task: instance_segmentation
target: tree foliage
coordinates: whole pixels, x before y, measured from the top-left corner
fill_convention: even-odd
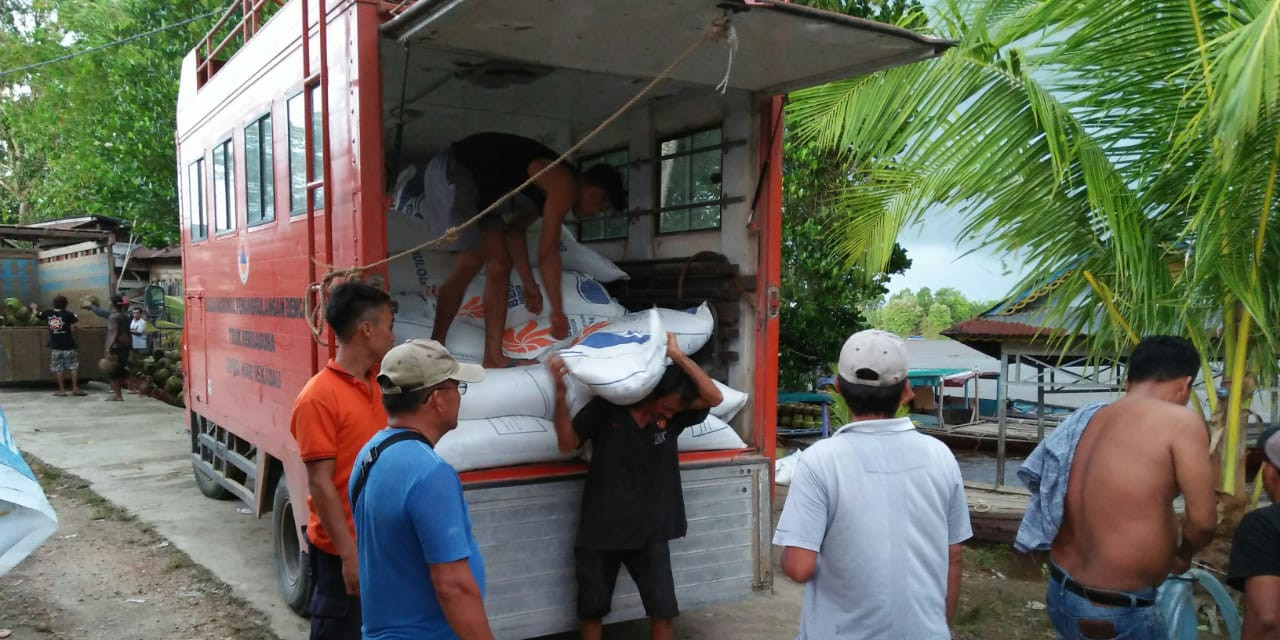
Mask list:
[[[182,58],[214,22],[212,17],[120,45],[29,70],[7,73],[0,80],[0,141],[0,222],[23,223],[88,214],[112,216],[134,223],[134,230],[147,245],[158,246],[177,242],[178,218],[174,137],[177,86]],[[68,0],[3,0],[0,21],[0,69],[7,70],[47,61],[213,12],[226,5],[222,0],[99,0],[93,3]]]
[[[934,292],[927,287],[914,292],[910,289],[904,289],[893,294],[875,316],[874,326],[902,336],[921,335],[932,340],[941,337],[941,332],[952,326],[955,322],[966,320],[982,312],[988,307],[970,301],[957,289],[946,287]]]
[[[902,247],[895,247],[892,258],[885,268],[869,273],[835,251],[833,243],[837,236],[830,231],[846,223],[840,211],[830,208],[831,199],[856,178],[841,161],[840,154],[788,137],[784,142],[783,260],[780,321],[781,327],[778,374],[780,388],[807,389],[818,375],[823,375],[848,336],[871,325],[865,316],[868,305],[887,293],[883,285],[889,274],[904,271],[911,264]],[[890,22],[900,21],[918,6],[915,2],[864,0],[808,0],[802,3],[823,9]]]
[[[1227,402],[1207,395],[1223,469],[1222,490],[1241,494],[1239,416],[1247,409],[1255,382],[1276,384],[1280,291],[1272,277],[1280,268],[1280,0],[1145,0],[1136,3],[1107,0],[953,0],[935,5],[929,28],[958,44],[939,59],[796,93],[791,106],[799,140],[837,154],[857,175],[833,205],[852,213],[838,246],[841,253],[872,270],[889,263],[898,233],[932,206],[959,212],[958,237],[981,240],[997,251],[1023,250],[1032,269],[1023,287],[1062,277],[1045,313],[1068,333],[1087,332],[1097,358],[1111,358],[1128,350],[1136,336],[1157,333],[1190,335],[1205,356],[1205,370],[1220,362],[1229,375]]]

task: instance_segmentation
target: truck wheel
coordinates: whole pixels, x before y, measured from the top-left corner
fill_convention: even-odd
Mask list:
[[[272,512],[272,523],[274,554],[279,592],[288,606],[299,615],[305,615],[312,593],[312,574],[308,554],[299,541],[298,531],[286,478],[282,473],[277,482],[274,494]]]
[[[202,454],[198,442],[199,430],[204,428],[204,419],[195,419],[190,429],[193,473],[198,488],[203,495],[209,498],[217,500],[225,500],[235,497],[217,481],[216,477],[203,469],[197,463],[195,457]],[[211,463],[213,460],[204,460]]]
[[[234,497],[227,489],[217,482],[215,478],[200,468],[193,459],[193,473],[197,485],[201,493],[206,497],[217,500],[226,500]]]

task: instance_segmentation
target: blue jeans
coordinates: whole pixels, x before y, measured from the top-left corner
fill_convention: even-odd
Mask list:
[[[1168,635],[1158,607],[1117,607],[1096,604],[1085,598],[1064,588],[1061,582],[1049,579],[1046,602],[1049,615],[1056,637],[1063,640],[1168,640]],[[1129,592],[1132,596],[1153,600],[1157,597],[1155,588],[1137,592]]]

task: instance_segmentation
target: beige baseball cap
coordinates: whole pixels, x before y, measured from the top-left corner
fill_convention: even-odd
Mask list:
[[[846,342],[841,351],[837,367],[840,377],[851,383],[877,387],[891,387],[900,383],[908,377],[907,357],[905,344],[901,338],[889,332],[872,329],[853,334]]]
[[[459,363],[440,342],[431,340],[413,339],[396,346],[387,352],[381,363],[381,369],[377,379],[384,394],[396,394],[412,392],[439,384],[447,380],[474,383],[484,380],[484,369],[479,365]]]

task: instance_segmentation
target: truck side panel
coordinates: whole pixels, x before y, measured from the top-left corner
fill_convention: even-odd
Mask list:
[[[573,552],[582,492],[582,476],[547,481],[466,489],[474,533],[482,547],[487,577],[486,608],[496,635],[501,638],[526,638],[575,628],[576,589]],[[761,553],[768,558],[770,464],[764,458],[754,457],[733,462],[681,469],[689,527],[687,537],[671,542],[672,566],[680,608],[690,610],[711,603],[734,600],[771,584],[770,567],[757,561]],[[606,623],[645,616],[635,585],[623,570],[615,590],[612,611]]]

